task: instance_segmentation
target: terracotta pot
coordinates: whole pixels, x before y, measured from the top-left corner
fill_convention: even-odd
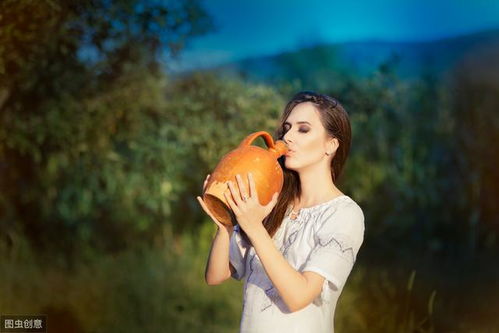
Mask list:
[[[260,203],[264,205],[269,203],[274,193],[281,191],[283,183],[283,171],[277,160],[281,156],[287,152],[287,147],[285,143],[279,140],[274,143],[270,134],[264,131],[260,131],[247,136],[236,149],[230,152],[223,157],[210,176],[209,181],[203,194],[203,199],[211,212],[220,222],[226,225],[234,225],[238,223],[228,204],[223,193],[228,188],[227,181],[231,180],[238,189],[235,175],[240,174],[249,192],[249,185],[247,176],[248,172],[252,173],[255,183]],[[257,146],[251,146],[252,142],[259,136],[263,137],[268,148],[267,150]]]

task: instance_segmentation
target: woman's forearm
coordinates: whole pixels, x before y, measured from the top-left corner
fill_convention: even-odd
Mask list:
[[[213,240],[209,255],[205,272],[205,279],[208,285],[216,285],[221,283],[232,276],[229,263],[229,247],[232,228],[230,230],[218,228]]]
[[[310,303],[317,293],[319,282],[310,283],[306,276],[294,269],[277,249],[267,231],[262,227],[248,235],[257,253],[268,276],[291,312],[299,310]]]

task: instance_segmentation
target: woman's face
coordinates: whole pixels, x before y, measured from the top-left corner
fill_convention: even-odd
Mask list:
[[[284,135],[283,140],[287,143],[289,150],[285,157],[285,164],[286,168],[297,171],[301,170],[309,166],[319,163],[329,162],[337,148],[337,139],[331,140],[327,135],[327,133],[321,122],[319,112],[313,104],[309,102],[305,102],[295,106],[286,120],[283,125]],[[326,152],[330,154],[330,156],[326,156]]]

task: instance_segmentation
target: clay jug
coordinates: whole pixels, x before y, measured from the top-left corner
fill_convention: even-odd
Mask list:
[[[274,193],[281,191],[283,183],[283,172],[277,160],[281,156],[287,152],[287,146],[283,141],[279,140],[274,143],[273,139],[270,134],[264,131],[261,131],[251,134],[244,139],[236,149],[226,154],[221,160],[214,170],[210,177],[203,194],[203,199],[209,209],[218,221],[226,225],[235,225],[237,221],[227,202],[223,193],[228,189],[227,181],[231,180],[238,190],[236,175],[240,174],[248,192],[249,192],[249,184],[247,176],[248,172],[252,173],[259,199],[261,205],[265,205],[269,203]],[[260,147],[251,145],[254,140],[259,136],[263,136],[268,149],[264,149]]]

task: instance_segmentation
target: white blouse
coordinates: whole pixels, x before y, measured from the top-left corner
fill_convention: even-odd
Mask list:
[[[290,312],[266,273],[254,248],[241,237],[239,226],[235,225],[230,242],[230,261],[236,270],[232,277],[239,280],[244,278],[243,305],[240,332],[277,333],[281,332],[290,333],[294,332],[305,333],[334,332],[334,314],[337,301],[353,266],[364,236],[364,216],[362,210],[355,201],[348,196],[343,195],[315,206],[301,209],[297,218],[293,221],[288,216],[292,209],[289,208],[282,223],[273,238],[274,244],[293,268],[300,272],[309,271],[316,272],[325,278],[321,293],[307,307],[295,312]]]

